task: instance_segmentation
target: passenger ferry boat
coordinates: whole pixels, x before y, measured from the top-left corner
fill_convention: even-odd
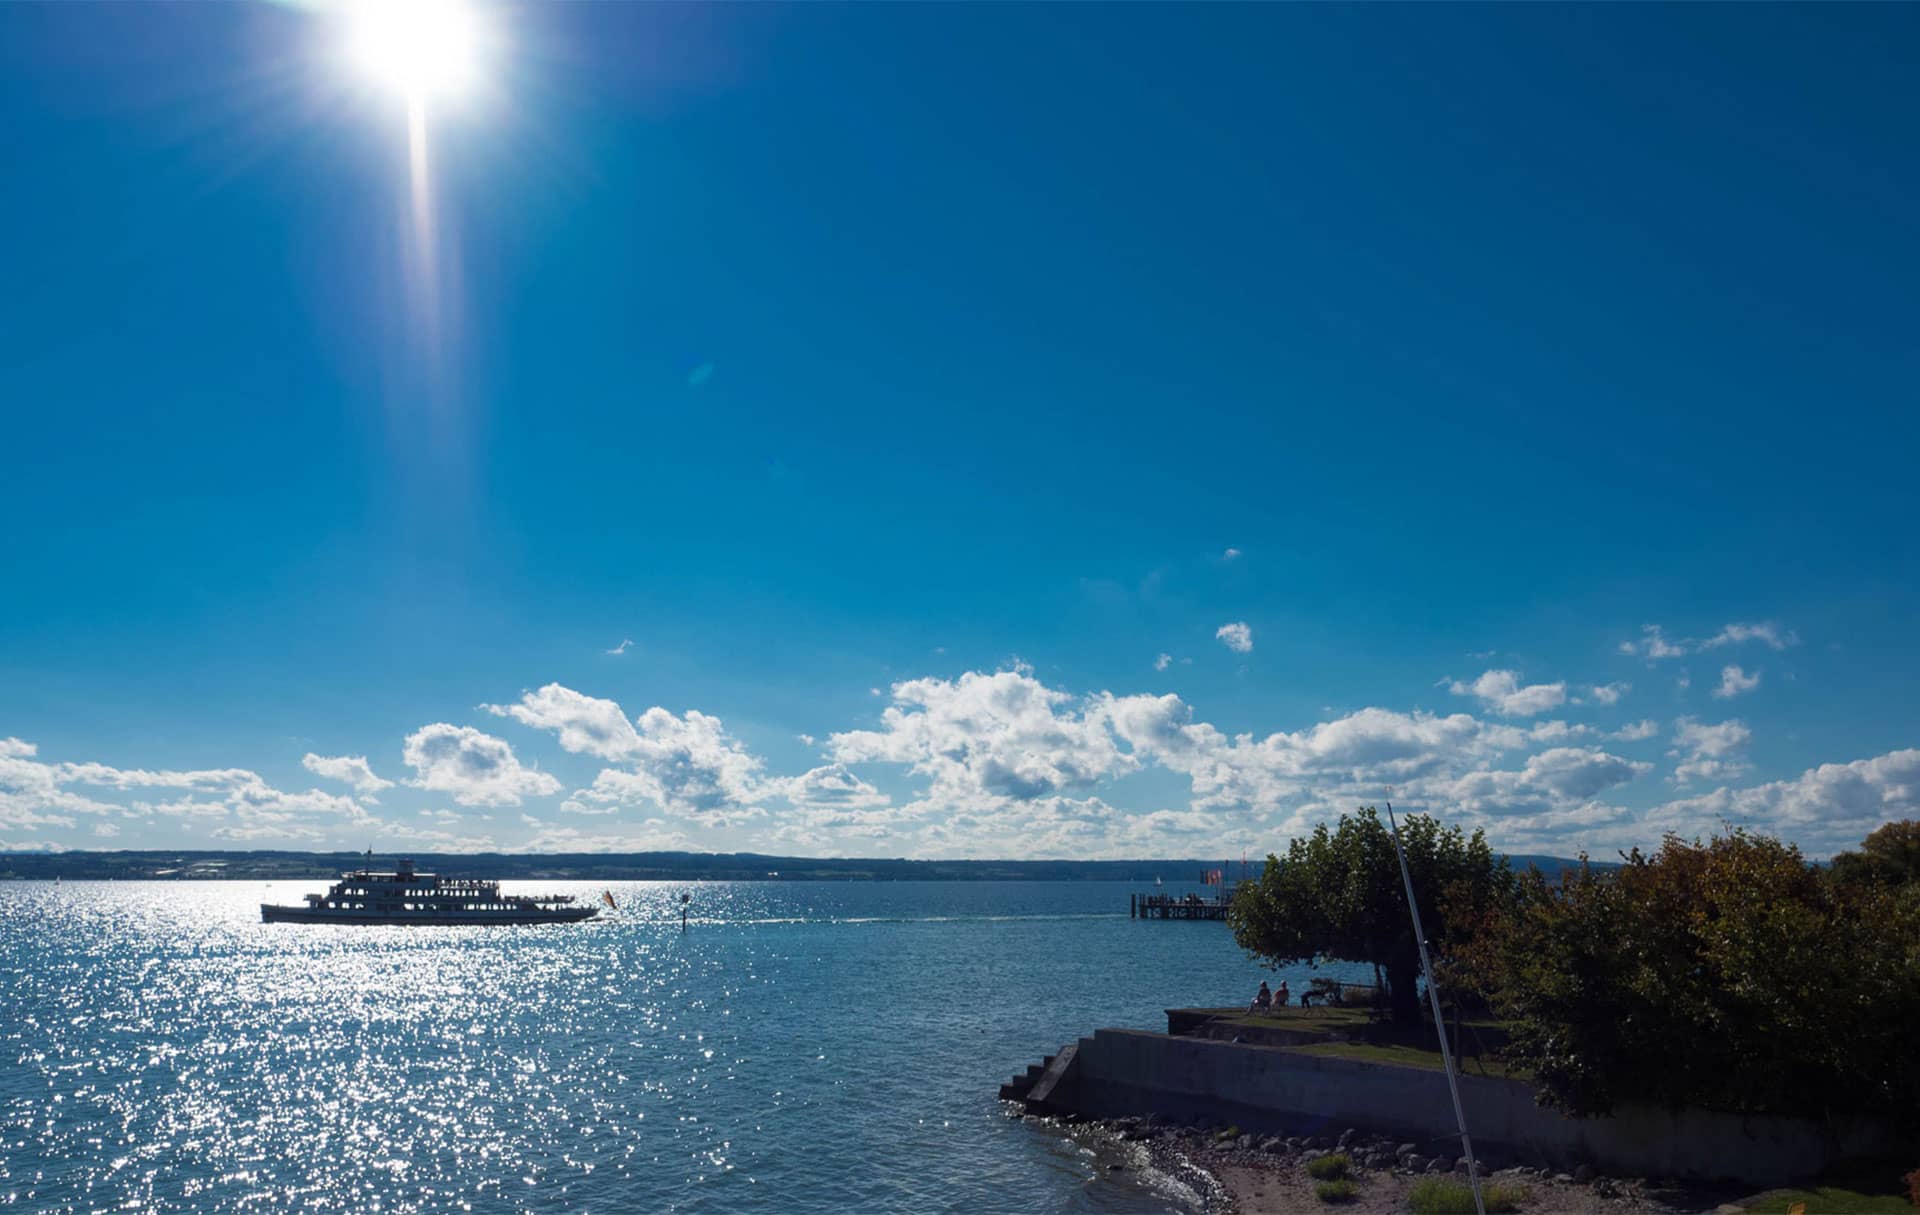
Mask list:
[[[598,907],[577,905],[573,895],[526,896],[501,894],[498,881],[417,873],[412,861],[402,859],[394,872],[377,872],[366,868],[347,873],[325,894],[306,894],[304,906],[261,904],[262,922],[453,925],[528,924],[583,921],[597,916]]]

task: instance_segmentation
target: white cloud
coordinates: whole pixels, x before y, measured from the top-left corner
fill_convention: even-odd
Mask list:
[[[370,802],[376,800],[370,795],[393,786],[394,782],[379,777],[373,772],[367,759],[363,756],[324,757],[311,752],[303,755],[302,764],[306,769],[322,777],[350,785]]]
[[[403,822],[369,820],[367,825],[383,840],[413,845],[423,845],[431,851],[458,853],[497,852],[501,849],[491,835],[473,835],[438,827],[423,827]],[[461,821],[458,816],[442,810],[436,814],[421,813],[438,822],[456,824]]]
[[[1619,650],[1622,654],[1632,655],[1638,654],[1652,661],[1683,656],[1688,652],[1689,642],[1675,642],[1667,639],[1661,626],[1657,624],[1647,624],[1642,627],[1642,636],[1639,642],[1628,641],[1620,643]]]
[[[1651,764],[1628,760],[1596,748],[1565,747],[1550,749],[1528,758],[1520,770],[1484,770],[1411,782],[1405,793],[1427,804],[1445,817],[1466,816],[1474,825],[1493,826],[1515,816],[1531,816],[1523,830],[1537,835],[1593,819],[1592,799],[1603,791],[1628,782],[1653,769]],[[1585,809],[1584,819],[1568,816]]]
[[[634,741],[618,759],[628,767],[603,770],[589,789],[576,791],[570,800],[591,804],[652,804],[677,814],[706,815],[749,808],[762,797],[760,774],[763,763],[726,732],[720,719],[691,709],[682,717],[656,706],[639,716]]]
[[[1821,856],[1856,845],[1870,831],[1888,821],[1920,818],[1920,749],[1905,749],[1850,763],[1819,765],[1794,778],[1737,790],[1719,788],[1708,794],[1669,803],[1649,813],[1642,831],[1666,830],[1689,836],[1702,836],[1718,829],[1723,822],[1760,829],[1801,843],[1812,855]]]
[[[834,763],[815,768],[782,784],[782,794],[796,806],[860,809],[869,809],[889,805],[889,798],[874,786],[857,776],[843,764]]]
[[[1521,686],[1517,672],[1509,670],[1492,669],[1485,672],[1470,684],[1454,680],[1448,685],[1451,694],[1474,697],[1502,716],[1533,716],[1563,704],[1566,700],[1566,684],[1562,682]]]
[[[1172,656],[1167,653],[1163,652],[1158,654],[1153,664],[1154,671],[1162,672],[1168,669],[1172,662]]]
[[[1222,555],[1222,560],[1230,562],[1235,560],[1242,556],[1242,551],[1235,547],[1228,547]]]
[[[447,793],[462,805],[518,805],[526,797],[547,796],[559,791],[560,783],[553,776],[521,765],[506,741],[470,727],[459,727],[446,723],[432,723],[405,738],[403,760],[419,774],[411,783],[416,787]]]
[[[1799,638],[1792,630],[1784,629],[1775,622],[1764,621],[1748,623],[1729,623],[1717,634],[1703,643],[1701,648],[1705,649],[1757,641],[1776,651],[1780,651],[1799,644]]]
[[[1623,682],[1614,682],[1603,685],[1597,685],[1590,688],[1590,692],[1594,700],[1600,704],[1610,706],[1618,703],[1631,689],[1631,684]]]
[[[7,737],[0,740],[0,758],[30,758],[37,754],[37,745],[15,737]]]
[[[639,752],[641,738],[616,701],[588,696],[553,682],[533,692],[524,693],[520,702],[512,705],[481,705],[485,711],[507,717],[534,728],[556,731],[563,749],[613,761],[625,760]]]
[[[1650,718],[1639,722],[1629,724],[1607,735],[1610,739],[1620,741],[1642,741],[1655,737],[1659,732],[1658,723]]]
[[[1641,640],[1637,642],[1629,641],[1620,643],[1619,650],[1622,654],[1643,656],[1650,661],[1681,657],[1691,652],[1754,641],[1760,642],[1777,651],[1799,644],[1798,636],[1773,621],[1746,623],[1731,623],[1706,641],[1667,638],[1659,624],[1643,625]]]
[[[1563,743],[1579,738],[1590,736],[1596,732],[1593,728],[1587,725],[1555,720],[1536,724],[1527,730],[1527,739],[1534,744]]]
[[[1221,626],[1215,632],[1216,638],[1234,652],[1244,654],[1253,651],[1252,631],[1246,622],[1232,622]]]
[[[616,646],[605,651],[606,654],[612,656],[621,656],[628,652],[633,643],[632,639],[624,639]]]
[[[71,828],[75,825],[74,813],[97,814],[111,811],[114,807],[60,788],[60,768],[30,758],[35,752],[33,745],[10,739],[11,746],[0,757],[0,825],[18,830],[34,831],[42,827]]]
[[[95,762],[48,764],[15,754],[0,759],[0,824],[30,830],[43,826],[73,828],[75,812],[95,815],[118,812],[140,817],[157,813],[234,820],[259,833],[272,824],[291,824],[298,817],[338,817],[352,822],[364,817],[364,810],[356,800],[315,790],[295,794],[274,788],[255,773],[244,769],[175,770],[122,769]],[[129,807],[103,802],[71,792],[62,786],[75,784],[114,789],[167,788],[188,791],[189,797],[161,803],[134,801]],[[283,838],[308,838],[304,835],[283,834]]]
[[[570,827],[553,825],[523,815],[523,823],[537,830],[530,840],[517,849],[535,853],[615,853],[692,850],[693,844],[685,834],[657,819],[650,819],[640,824],[641,831],[589,833]]]
[[[1725,779],[1744,774],[1750,767],[1742,757],[1752,736],[1750,728],[1737,718],[1712,725],[1701,723],[1690,717],[1682,717],[1675,722],[1674,746],[1668,754],[1679,759],[1672,780],[1683,785],[1698,779]]]
[[[1091,786],[1095,781],[1139,766],[1120,751],[1101,722],[1065,708],[1073,698],[1045,687],[1023,668],[987,674],[968,672],[955,681],[933,678],[906,681],[893,686],[893,704],[883,712],[881,729],[836,733],[828,739],[828,756],[845,763],[880,762],[908,765],[913,772],[931,778],[935,791],[944,798],[985,797],[1029,800]]]
[[[1748,675],[1740,666],[1731,664],[1723,667],[1720,686],[1711,693],[1715,698],[1728,699],[1757,689],[1761,682],[1761,673],[1757,670]]]

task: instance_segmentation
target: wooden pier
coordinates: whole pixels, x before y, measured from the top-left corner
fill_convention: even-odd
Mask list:
[[[1192,894],[1180,896],[1161,894],[1136,894],[1130,894],[1130,918],[1166,920],[1226,920],[1231,900],[1225,897],[1207,898]]]

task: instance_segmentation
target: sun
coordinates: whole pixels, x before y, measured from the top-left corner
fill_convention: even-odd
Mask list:
[[[378,85],[397,93],[415,108],[435,99],[457,98],[473,90],[479,70],[479,30],[473,12],[458,0],[360,0],[351,11],[351,56],[361,72]]]

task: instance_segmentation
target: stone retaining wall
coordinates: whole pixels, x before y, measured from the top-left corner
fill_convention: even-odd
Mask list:
[[[1079,1041],[1071,1067],[1055,1079],[1045,1102],[1052,1109],[1105,1118],[1155,1114],[1174,1117],[1205,1117],[1259,1131],[1334,1133],[1347,1126],[1360,1126],[1421,1142],[1424,1150],[1459,1152],[1454,1113],[1443,1072],[1303,1054],[1278,1048],[1108,1028]],[[1698,1110],[1631,1109],[1609,1118],[1570,1119],[1535,1103],[1533,1090],[1523,1083],[1462,1075],[1461,1099],[1475,1144],[1506,1156],[1567,1169],[1585,1162],[1617,1176],[1736,1179],[1771,1185],[1814,1175],[1838,1158],[1889,1150],[1896,1145],[1885,1128],[1863,1123],[1829,1128],[1808,1121],[1775,1117],[1744,1117]]]

